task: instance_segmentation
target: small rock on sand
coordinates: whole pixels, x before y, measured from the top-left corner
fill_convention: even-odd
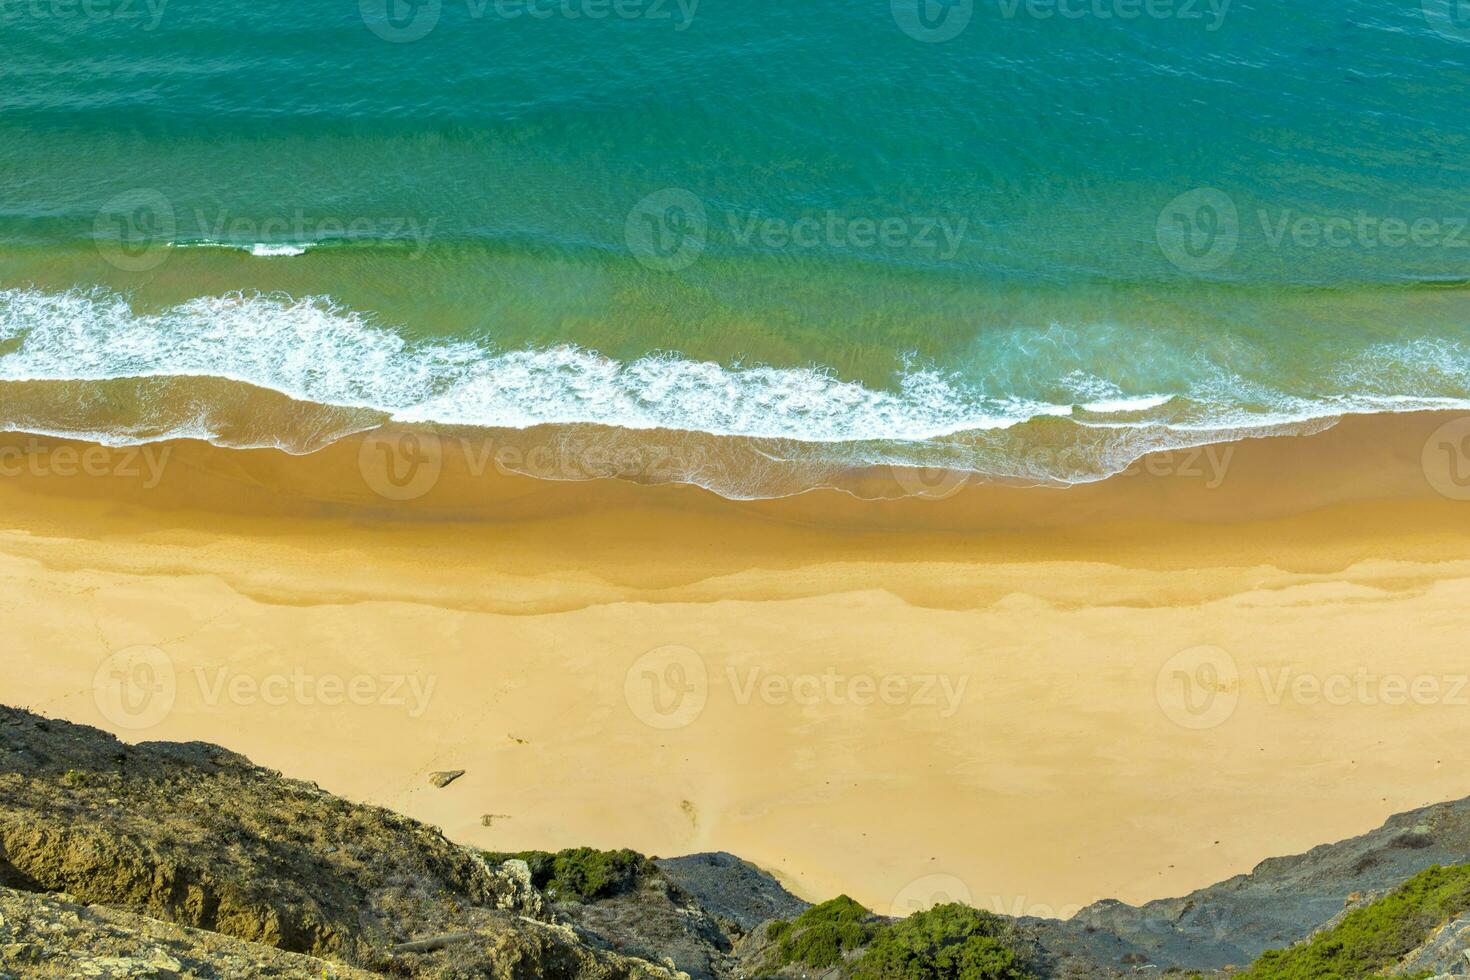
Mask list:
[[[445,771],[438,771],[430,773],[429,780],[436,788],[444,788],[457,779],[465,774],[465,770],[447,770]]]

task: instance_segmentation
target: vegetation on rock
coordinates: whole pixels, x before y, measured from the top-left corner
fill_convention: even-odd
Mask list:
[[[1470,909],[1470,864],[1450,867],[1433,866],[1414,876],[1385,897],[1346,914],[1341,921],[1298,946],[1265,952],[1252,967],[1238,975],[1243,980],[1317,980],[1322,977],[1355,980],[1381,975],[1422,943],[1434,930]]]
[[[846,954],[862,947],[872,938],[878,926],[869,911],[845,894],[804,911],[794,921],[773,923],[767,930],[766,938],[776,942],[768,967],[773,969],[796,964],[818,969],[830,968],[843,962]]]
[[[632,889],[642,876],[658,872],[647,857],[629,849],[605,851],[586,847],[558,851],[485,852],[484,856],[491,864],[501,864],[509,860],[522,860],[529,866],[533,886],[545,891],[555,900],[588,902],[612,897]]]
[[[936,906],[880,928],[851,972],[852,980],[1036,980],[1030,958],[1015,936],[1011,924],[998,916],[957,903]]]

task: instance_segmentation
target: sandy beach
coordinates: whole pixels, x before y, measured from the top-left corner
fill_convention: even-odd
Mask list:
[[[1177,894],[1249,869],[1261,859],[1367,830],[1392,813],[1470,792],[1470,777],[1451,748],[1470,736],[1470,690],[1464,644],[1470,611],[1470,491],[1457,481],[1465,427],[1448,415],[1351,418],[1316,435],[1253,440],[1148,459],[1133,474],[1074,489],[955,486],[927,474],[931,495],[894,500],[894,474],[865,474],[850,489],[739,503],[693,488],[607,480],[556,482],[481,470],[448,434],[413,443],[434,457],[427,489],[406,469],[385,483],[371,435],[305,457],[181,441],[121,451],[26,434],[0,440],[0,578],[8,621],[4,700],[113,731],[128,739],[208,739],[356,800],[382,804],[439,825],[451,839],[492,849],[629,846],[656,855],[726,849],[765,866],[809,900],[844,892],[880,911],[904,912],[945,895],[1003,912],[1065,915],[1102,896],[1135,902]],[[437,790],[428,773],[458,768],[466,775]]]

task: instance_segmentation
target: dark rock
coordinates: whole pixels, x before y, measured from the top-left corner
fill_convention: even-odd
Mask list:
[[[770,874],[732,854],[724,852],[706,852],[675,858],[655,859],[654,863],[676,884],[691,895],[710,913],[729,919],[747,932],[768,920],[793,918],[811,906],[789,892]]]

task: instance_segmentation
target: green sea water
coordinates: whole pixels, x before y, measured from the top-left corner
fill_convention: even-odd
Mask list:
[[[1145,452],[1362,412],[1470,405],[1470,16],[1449,0],[1283,4],[1252,0],[969,0],[783,4],[759,0],[370,0],[284,5],[188,0],[0,0],[0,426],[100,434],[85,388],[124,378],[225,378],[300,400],[414,422],[508,428],[593,425],[646,433],[683,431],[770,442],[785,456],[834,467],[917,462],[1063,482],[1104,477]],[[108,399],[104,437],[123,442],[188,433],[230,442],[202,388],[186,421],[144,396]],[[790,481],[675,474],[741,497],[793,489]],[[305,452],[343,430],[315,425],[250,440]],[[1083,447],[1067,456],[1026,456],[1033,436]],[[53,419],[35,405],[35,385],[56,384]]]

